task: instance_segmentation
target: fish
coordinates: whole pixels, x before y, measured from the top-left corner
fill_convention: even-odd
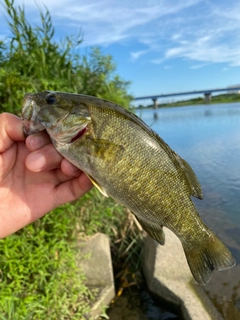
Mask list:
[[[236,262],[230,251],[221,240],[201,219],[191,197],[192,196],[203,200],[203,193],[199,182],[191,166],[168,146],[169,145],[135,114],[112,102],[92,96],[60,92],[47,91],[35,93],[27,93],[24,97],[22,111],[23,130],[26,136],[46,129],[56,150],[66,159],[84,172],[103,195],[111,197],[131,211],[146,232],[162,246],[165,242],[165,237],[163,227],[170,229],[180,240],[191,272],[197,283],[201,285],[208,283],[214,270],[220,271],[233,267]]]

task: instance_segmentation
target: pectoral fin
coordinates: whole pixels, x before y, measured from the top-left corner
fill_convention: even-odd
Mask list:
[[[99,158],[106,161],[110,161],[114,160],[119,157],[124,150],[124,146],[123,145],[119,145],[107,140],[101,139],[96,139],[92,137],[88,139],[88,151],[91,156]]]
[[[96,183],[96,180],[89,175],[87,174],[88,177],[93,184],[105,197],[109,197],[108,196],[105,190],[102,186],[101,187],[97,181]]]
[[[146,220],[141,217],[140,216],[133,213],[138,221],[141,225],[144,230],[154,239],[160,243],[162,245],[164,245],[165,241],[165,235],[163,229],[161,225],[152,220]]]

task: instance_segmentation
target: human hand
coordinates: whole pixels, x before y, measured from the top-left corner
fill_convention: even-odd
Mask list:
[[[22,129],[22,120],[14,115],[7,113],[2,113],[0,116],[0,239],[16,231],[39,218],[53,209],[63,204],[77,199],[91,189],[92,185],[86,175],[65,159],[57,152],[51,143],[46,131],[33,135],[29,136],[25,139]]]

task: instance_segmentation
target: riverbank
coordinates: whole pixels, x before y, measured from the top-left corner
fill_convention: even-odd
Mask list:
[[[205,99],[204,97],[199,97],[191,99],[177,101],[165,102],[163,103],[159,101],[158,103],[159,107],[164,108],[173,107],[184,106],[188,106],[206,104]],[[227,93],[229,94],[212,95],[210,104],[229,103],[240,102],[240,94],[234,93],[231,94]],[[145,106],[140,105],[135,109],[139,109],[143,108],[146,109],[150,108],[154,108],[154,104],[149,104],[151,105]]]

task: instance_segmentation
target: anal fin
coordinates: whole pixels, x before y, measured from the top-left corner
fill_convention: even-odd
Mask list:
[[[165,241],[165,235],[162,226],[154,221],[150,219],[146,220],[141,217],[140,216],[133,213],[138,221],[141,225],[144,230],[154,239],[162,245],[164,245]]]

